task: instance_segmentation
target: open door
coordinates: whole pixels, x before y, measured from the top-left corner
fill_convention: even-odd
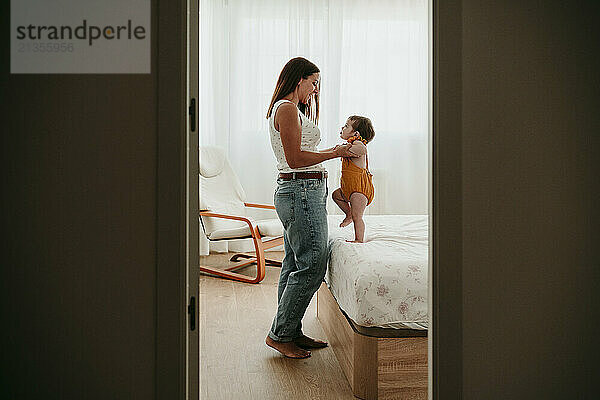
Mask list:
[[[186,207],[187,211],[186,220],[186,246],[187,250],[186,259],[186,288],[188,303],[186,345],[187,354],[186,361],[186,399],[199,399],[199,317],[199,223],[199,182],[198,178],[199,168],[198,112],[199,52],[199,15],[198,0],[187,0],[187,106],[188,114],[186,149]]]

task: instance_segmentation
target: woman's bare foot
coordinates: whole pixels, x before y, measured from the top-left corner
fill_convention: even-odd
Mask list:
[[[294,343],[300,347],[304,349],[314,349],[323,348],[328,346],[327,342],[322,341],[314,339],[311,338],[304,335],[302,335],[302,336],[295,339],[294,338]]]
[[[353,243],[365,243],[361,240],[356,240],[356,239],[354,240],[346,240],[346,242]]]
[[[293,342],[278,342],[274,340],[267,336],[265,342],[268,346],[278,351],[286,357],[290,358],[299,359],[310,357],[311,355],[310,351],[305,350],[299,347]]]
[[[339,226],[342,227],[344,227],[348,225],[353,221],[351,216],[346,216],[344,220],[341,222]]]

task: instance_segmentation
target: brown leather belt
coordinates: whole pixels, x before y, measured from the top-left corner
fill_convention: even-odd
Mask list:
[[[328,175],[326,171],[313,171],[311,172],[295,172],[283,173],[279,173],[279,178],[284,180],[301,179],[322,179],[327,178]]]

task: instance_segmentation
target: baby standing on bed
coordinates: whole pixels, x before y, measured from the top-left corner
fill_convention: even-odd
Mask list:
[[[340,187],[332,193],[332,198],[345,214],[344,220],[340,223],[340,227],[348,226],[352,221],[354,223],[355,239],[351,242],[360,243],[364,242],[365,225],[363,219],[364,209],[372,202],[374,195],[374,187],[372,183],[372,175],[368,169],[368,162],[367,145],[373,138],[375,134],[370,119],[362,116],[350,116],[342,128],[340,137],[353,144],[349,150],[357,156],[342,158],[342,171],[340,183]]]

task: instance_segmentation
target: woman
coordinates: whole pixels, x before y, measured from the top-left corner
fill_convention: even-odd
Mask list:
[[[326,171],[321,162],[338,157],[349,157],[354,155],[348,151],[350,144],[319,151],[316,146],[320,143],[320,132],[317,126],[319,106],[319,87],[320,71],[313,63],[303,58],[299,57],[290,60],[281,71],[267,114],[269,120],[271,143],[277,162],[279,173],[274,199],[276,210],[284,228],[284,246],[285,254],[281,269],[278,290],[278,309],[265,343],[290,358],[305,358],[310,356],[308,349],[326,347],[327,343],[312,339],[302,334],[301,321],[311,299],[323,280],[326,271],[328,233],[326,203],[327,197]]]

